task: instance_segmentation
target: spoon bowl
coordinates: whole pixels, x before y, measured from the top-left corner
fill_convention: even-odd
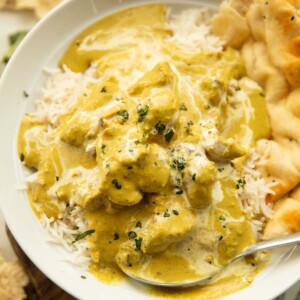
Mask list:
[[[194,280],[187,281],[183,282],[161,282],[135,276],[135,275],[124,270],[123,271],[127,275],[133,279],[139,282],[150,285],[154,286],[174,288],[183,287],[189,287],[197,285],[205,284],[217,275],[222,271],[228,266],[241,258],[245,257],[252,254],[260,251],[292,245],[296,245],[296,244],[300,243],[300,232],[297,233],[270,240],[262,241],[258,243],[252,245],[244,249],[244,251],[227,262],[225,265],[221,266],[219,270],[207,276]]]

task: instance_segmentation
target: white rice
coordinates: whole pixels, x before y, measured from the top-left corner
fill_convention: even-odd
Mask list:
[[[95,77],[95,72],[96,68],[92,65],[85,73],[77,73],[73,72],[64,65],[62,70],[58,68],[53,70],[45,70],[49,77],[42,91],[42,96],[36,103],[36,111],[32,114],[37,121],[56,127],[59,125],[59,120],[60,116],[70,111],[71,107],[77,102],[79,97],[82,95],[89,85],[98,81]]]
[[[90,250],[90,245],[87,239],[82,239],[74,242],[77,236],[87,231],[88,230],[88,226],[87,222],[84,217],[82,209],[78,206],[68,207],[67,208],[63,202],[62,207],[62,215],[56,220],[53,218],[49,218],[44,214],[41,215],[41,222],[44,227],[49,233],[50,235],[47,241],[56,244],[62,245],[68,252],[64,260],[68,261],[81,267],[82,268],[88,268],[91,258],[89,248]]]

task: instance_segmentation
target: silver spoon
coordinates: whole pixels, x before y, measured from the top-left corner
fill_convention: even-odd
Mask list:
[[[130,273],[125,270],[123,270],[128,276],[138,281],[149,285],[174,288],[179,287],[186,287],[193,286],[199,284],[203,284],[210,280],[222,271],[226,267],[230,264],[241,258],[257,252],[259,251],[271,249],[300,243],[300,232],[275,239],[271,240],[263,241],[250,246],[244,249],[244,251],[237,256],[233,258],[219,269],[216,273],[210,274],[209,276],[195,280],[188,281],[182,282],[175,282],[167,283],[156,281],[148,280],[143,278],[137,277]]]

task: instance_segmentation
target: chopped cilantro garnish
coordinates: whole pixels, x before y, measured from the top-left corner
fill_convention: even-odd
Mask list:
[[[192,180],[195,181],[196,179],[196,174],[195,172],[192,176]]]
[[[218,218],[222,221],[225,221],[227,219],[222,215]]]
[[[82,275],[81,276],[82,279],[86,279],[86,276]]]
[[[220,172],[224,171],[224,168],[218,168],[219,173]]]
[[[164,132],[166,128],[166,127],[167,126],[159,121],[155,126],[155,130],[156,129],[158,134],[162,135]]]
[[[166,217],[170,217],[170,214],[168,212],[164,212],[164,215],[162,216]]]
[[[122,185],[120,184],[119,183],[117,179],[113,179],[112,182],[112,183],[115,187],[115,188],[119,190],[122,189]]]
[[[142,238],[141,237],[137,239],[135,239],[135,243],[136,249],[134,250],[140,250],[141,248],[142,242]]]
[[[126,122],[129,118],[129,114],[127,110],[122,110],[118,112],[117,111],[117,115],[121,116]]]
[[[219,241],[223,240],[223,236],[222,235],[219,237]]]
[[[178,158],[173,160],[173,162],[172,167],[180,171],[184,170],[185,168],[185,158],[181,156],[182,157],[178,157]]]
[[[60,177],[58,176],[55,177],[57,182],[58,180],[59,182]]]
[[[118,240],[119,238],[119,234],[118,233],[114,233],[114,240]]]
[[[71,243],[74,243],[84,238],[89,235],[93,234],[95,231],[96,230],[88,230],[80,234],[78,234],[75,238],[75,240]]]
[[[173,214],[175,215],[179,215],[179,212],[176,210],[172,210]]]
[[[147,105],[143,108],[138,108],[137,111],[139,116],[138,121],[139,122],[143,122],[145,118],[148,113],[149,106]]]
[[[233,169],[235,167],[234,163],[230,162],[230,165]]]
[[[102,86],[101,93],[106,93],[107,92],[107,88],[104,86],[103,88]]]
[[[237,189],[244,188],[244,187],[246,183],[245,179],[244,178],[242,179],[238,179],[237,182],[236,187]]]
[[[24,97],[27,97],[25,98],[29,97],[29,95],[24,89],[23,93]]]
[[[142,228],[142,223],[139,221],[137,222],[135,227],[138,228]]]
[[[106,154],[105,151],[106,145],[102,144],[101,149],[102,153],[105,154]]]
[[[131,231],[128,233],[128,237],[133,239],[137,237],[137,235],[135,231]]]
[[[175,133],[173,129],[170,129],[165,135],[165,140],[168,142],[170,142],[173,137]]]
[[[20,159],[22,163],[25,159],[25,156],[22,152],[20,155]]]
[[[187,111],[187,107],[186,107],[185,103],[181,103],[179,107],[179,110],[182,111]]]

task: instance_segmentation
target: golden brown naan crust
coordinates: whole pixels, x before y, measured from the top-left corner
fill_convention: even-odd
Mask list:
[[[0,8],[4,8],[16,10],[33,10],[38,19],[42,17],[55,6],[64,0],[0,0]]]
[[[225,40],[228,46],[241,49],[246,65],[248,75],[266,89],[266,98],[272,130],[272,141],[261,140],[257,144],[257,151],[261,156],[261,164],[259,168],[263,175],[270,181],[275,181],[279,183],[273,187],[274,195],[268,195],[267,200],[275,203],[275,214],[273,219],[269,221],[265,229],[264,237],[269,238],[293,232],[300,231],[300,187],[290,196],[284,196],[300,184],[300,16],[300,1],[292,0],[231,0],[224,3],[221,7],[220,13],[214,18],[213,25],[215,33]],[[238,15],[236,19],[231,16]],[[241,39],[236,39],[237,34]]]

